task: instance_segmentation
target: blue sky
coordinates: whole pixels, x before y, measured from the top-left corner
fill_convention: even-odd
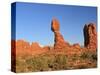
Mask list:
[[[23,39],[31,43],[32,42],[37,42],[43,45],[53,45],[54,43],[54,34],[51,30],[51,22],[53,18],[54,17],[58,19],[60,23],[60,31],[63,36],[65,40],[66,41],[70,43],[71,44],[76,43],[80,43],[78,44],[83,45],[84,41],[83,34],[83,28],[85,24],[92,22],[97,24],[97,8],[95,7],[86,7],[78,6],[60,5],[44,4],[27,3],[17,2],[16,5],[16,37],[17,41],[19,39]]]

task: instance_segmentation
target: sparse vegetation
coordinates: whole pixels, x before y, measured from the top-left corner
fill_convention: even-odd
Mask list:
[[[17,57],[16,62],[16,72],[30,72],[35,71],[33,72],[42,71],[48,71],[61,70],[74,69],[78,69],[91,68],[95,68],[97,65],[97,55],[94,53],[89,52],[85,52],[83,53],[79,56],[80,55],[74,55],[70,57],[66,56],[68,55],[57,54],[53,55],[55,54],[52,55],[48,54],[43,54],[36,56]]]
[[[97,52],[86,51],[81,54],[81,58],[85,59],[94,60],[92,61],[97,61]]]

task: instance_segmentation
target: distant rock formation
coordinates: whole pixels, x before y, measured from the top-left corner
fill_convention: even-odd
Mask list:
[[[72,45],[74,46],[72,47],[78,48],[76,49],[80,49],[81,48],[79,44],[77,43]]]
[[[29,44],[31,43],[24,41],[26,40],[16,40],[18,41],[12,40],[11,42],[12,56],[16,57],[16,54],[18,56],[31,55],[35,55],[40,54],[46,52],[50,50],[50,47],[48,46],[40,47],[40,45],[36,42],[32,42],[32,44]]]
[[[40,45],[36,42],[34,42],[31,44],[31,48],[32,52],[31,51],[32,55],[35,55],[43,53],[48,51],[49,49],[46,47],[42,47],[44,48],[40,47]]]
[[[44,45],[43,50],[48,50],[49,52],[50,48],[49,46],[45,46]]]
[[[87,25],[85,25],[83,30],[84,32],[84,45],[86,48],[96,50],[97,48],[97,38],[96,25],[92,23],[91,23]]]
[[[42,49],[38,43],[36,42],[32,42],[31,47],[32,51],[41,50]]]
[[[27,42],[23,40],[17,40],[16,43],[16,55],[31,55],[31,50],[29,42]]]
[[[51,29],[54,33],[55,36],[54,43],[55,41],[54,45],[54,49],[59,49],[63,48],[67,46],[67,44],[64,39],[62,35],[60,33],[60,25],[58,20],[57,19],[53,19],[51,23]]]

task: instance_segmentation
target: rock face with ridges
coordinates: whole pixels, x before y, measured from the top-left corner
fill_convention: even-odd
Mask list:
[[[51,29],[54,33],[55,37],[54,42],[55,42],[54,45],[54,49],[59,49],[63,48],[67,46],[67,44],[64,39],[60,32],[60,25],[58,20],[57,19],[53,19],[51,23]]]
[[[97,36],[96,29],[96,25],[92,23],[89,24],[84,26],[84,30],[83,28],[84,34],[84,46],[89,49],[93,49],[96,50],[97,48]]]

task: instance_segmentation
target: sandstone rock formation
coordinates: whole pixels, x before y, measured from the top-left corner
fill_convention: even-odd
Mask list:
[[[31,50],[29,42],[27,42],[23,40],[17,40],[16,43],[16,55],[31,55]]]
[[[63,48],[67,46],[67,44],[64,39],[62,35],[60,33],[60,25],[58,20],[57,19],[53,19],[51,25],[51,29],[54,33],[55,36],[54,43],[55,41],[54,45],[54,49],[59,49]]]
[[[45,46],[44,45],[43,50],[45,50],[49,51],[50,49],[50,47],[49,46]]]
[[[77,43],[72,45],[74,46],[72,47],[78,48],[76,49],[80,49],[81,48],[79,44]]]
[[[11,58],[18,56],[31,55],[35,55],[40,54],[46,52],[50,50],[50,47],[48,46],[40,47],[40,45],[36,42],[32,42],[32,44],[29,44],[31,43],[24,41],[26,40],[16,40],[18,41],[12,40],[11,43],[11,47],[12,51],[10,52],[12,52],[12,56],[14,56]]]
[[[31,51],[32,55],[35,55],[43,53],[48,51],[47,47],[43,48],[45,47],[41,48],[43,47],[39,47],[41,46],[36,42],[34,42],[31,44],[31,48],[32,52]]]
[[[38,43],[36,42],[32,42],[31,47],[32,51],[41,50],[42,49]]]
[[[48,52],[55,53],[65,53],[69,55],[77,54],[81,54],[81,52],[87,50],[91,49],[96,50],[97,48],[97,35],[96,28],[95,24],[91,23],[87,25],[85,25],[83,30],[84,32],[84,45],[83,49],[79,44],[80,43],[78,43],[71,45],[67,42],[66,42],[60,32],[60,25],[58,20],[57,19],[53,19],[51,25],[51,29],[54,33],[55,38],[54,39],[54,47],[47,46],[41,47],[37,42],[33,42],[31,45],[30,43],[23,40],[16,40],[18,41],[12,40],[12,56],[16,56],[17,54],[17,56],[22,55],[35,55],[44,53],[50,51]]]
[[[97,48],[97,38],[96,25],[92,23],[91,23],[87,25],[85,25],[83,30],[84,32],[84,45],[86,48],[96,50]]]

